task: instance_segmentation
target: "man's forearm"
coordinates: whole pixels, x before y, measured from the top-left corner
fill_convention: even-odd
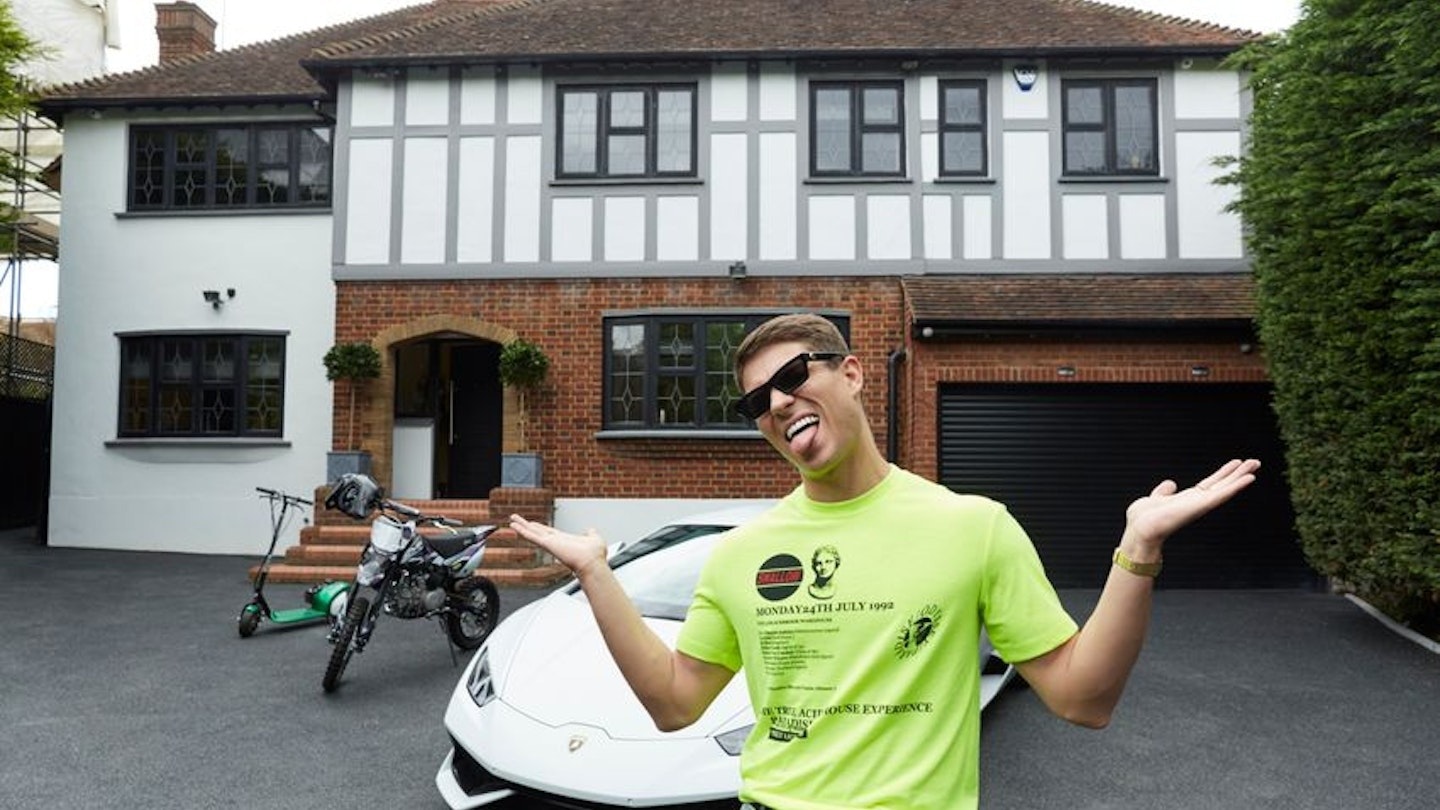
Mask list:
[[[1142,648],[1150,620],[1154,578],[1134,573],[1112,563],[1106,583],[1096,607],[1080,631],[1052,655],[1020,667],[1052,712],[1071,722],[1098,729],[1108,724]],[[1128,536],[1122,539],[1120,549],[1136,563],[1159,562],[1159,551],[1146,544],[1137,544]]]

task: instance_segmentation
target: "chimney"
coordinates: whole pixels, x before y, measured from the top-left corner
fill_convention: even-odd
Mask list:
[[[159,63],[163,66],[184,57],[213,52],[215,48],[214,34],[217,22],[195,3],[180,1],[156,4],[157,19],[156,30],[159,42]]]

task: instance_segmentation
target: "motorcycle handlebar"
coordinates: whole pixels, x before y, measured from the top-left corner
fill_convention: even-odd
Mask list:
[[[382,503],[382,507],[389,510],[394,511],[418,522],[426,522],[451,527],[459,527],[464,525],[461,520],[438,515],[426,515],[416,509],[405,504],[386,499]]]
[[[261,493],[271,498],[280,498],[289,502],[301,504],[309,506],[313,506],[313,501],[311,500],[287,494],[283,492],[262,487],[255,487],[256,491]]]

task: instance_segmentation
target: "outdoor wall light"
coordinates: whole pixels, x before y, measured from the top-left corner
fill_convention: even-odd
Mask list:
[[[1069,365],[1065,365],[1057,368],[1057,375],[1064,378],[1072,378],[1076,376],[1077,372],[1076,367]]]
[[[1211,371],[1209,367],[1205,365],[1195,365],[1190,368],[1190,375],[1195,378],[1204,378],[1209,376]]]
[[[729,265],[728,270],[729,277],[733,280],[741,280],[747,277],[747,268],[744,261],[736,261]]]
[[[1031,90],[1038,80],[1038,66],[1031,64],[1014,65],[1012,72],[1018,88],[1023,92],[1027,92]]]
[[[225,298],[222,299],[221,294],[218,290],[203,290],[202,295],[205,302],[210,304],[214,310],[219,310],[228,299],[233,299],[237,291],[233,288],[227,288],[225,291]]]

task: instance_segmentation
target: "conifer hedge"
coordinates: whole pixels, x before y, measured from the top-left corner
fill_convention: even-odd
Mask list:
[[[1440,634],[1440,4],[1432,0],[1307,0],[1302,17],[1287,33],[1239,53],[1232,64],[1249,71],[1254,100],[1249,147],[1230,178],[1241,186],[1236,206],[1246,222],[1258,287],[1258,324],[1274,383],[1276,412],[1287,450],[1290,483],[1302,545],[1311,563],[1394,617],[1432,635]]]

